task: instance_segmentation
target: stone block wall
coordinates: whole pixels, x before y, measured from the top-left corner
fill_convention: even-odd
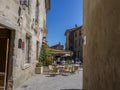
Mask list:
[[[44,29],[44,24],[46,24],[46,19],[45,4],[44,0],[39,0],[39,21],[38,25],[34,25],[36,24],[33,22],[33,18],[35,21],[35,16],[36,4],[35,0],[31,0],[30,5],[31,5],[30,7],[30,11],[32,12],[28,13],[27,12],[23,10],[23,16],[22,27],[20,27],[22,31],[20,32],[22,33],[16,32],[16,38],[18,38],[17,40],[20,38],[25,42],[26,45],[26,35],[27,33],[30,37],[30,63],[25,64],[25,48],[24,50],[20,49],[17,49],[18,47],[18,43],[16,43],[16,59],[14,66],[15,66],[14,69],[13,73],[14,77],[13,79],[14,83],[14,88],[18,87],[19,85],[30,77],[34,74],[35,66],[36,61],[37,63],[36,56],[36,42],[39,41],[39,47],[40,45],[39,52],[42,44],[42,38],[43,34],[42,30]],[[33,24],[33,28],[31,28],[31,25]],[[18,76],[19,71],[20,73]],[[18,42],[18,41],[16,41],[14,42]]]
[[[13,75],[8,77],[12,77],[13,81],[13,89],[17,88],[17,87],[34,74],[35,64],[37,62],[36,57],[36,43],[38,40],[39,44],[39,53],[42,44],[43,30],[46,25],[46,15],[45,0],[38,0],[39,8],[39,15],[38,19],[39,23],[37,24],[35,24],[35,20],[36,14],[35,16],[36,10],[36,4],[37,0],[29,0],[29,7],[25,7],[25,11],[24,8],[21,4],[20,6],[20,0],[1,0],[0,3],[0,25],[5,26],[3,27],[7,28],[11,30],[15,30],[14,34],[15,35],[10,37],[14,37],[11,43],[15,43],[13,44],[11,44],[13,48],[10,48],[14,50],[12,53],[14,54],[12,56],[10,53],[10,61],[12,58],[13,62],[11,60],[10,64],[13,65],[12,69],[9,75],[11,75]],[[30,37],[30,63],[25,63],[25,47],[24,49],[20,48],[18,48],[18,40],[21,38],[25,45],[26,43],[26,35],[29,35]],[[12,33],[11,35],[13,35]],[[12,74],[11,73],[12,71]]]
[[[81,59],[83,58],[82,53],[83,53],[82,46],[82,26],[78,27],[75,28],[77,29],[73,31],[74,39],[74,43],[73,41],[74,45],[74,48],[75,56]],[[80,33],[81,31],[81,35]]]
[[[84,34],[86,37],[86,45],[84,45],[84,53],[83,51],[84,59],[84,76],[84,90],[120,90],[120,4],[119,6],[120,2],[119,0],[84,0],[84,24],[83,26],[85,34],[84,32]]]
[[[5,0],[1,0],[0,3],[1,1],[0,6],[0,16],[2,16],[8,19],[13,22],[17,22],[18,15],[19,1],[20,0],[7,0],[7,3]]]

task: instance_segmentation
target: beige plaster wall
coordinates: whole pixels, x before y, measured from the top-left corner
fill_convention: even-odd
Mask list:
[[[120,90],[120,1],[118,0],[84,0],[84,33],[85,31],[84,35],[86,36],[86,45],[84,45],[84,62],[84,90]]]

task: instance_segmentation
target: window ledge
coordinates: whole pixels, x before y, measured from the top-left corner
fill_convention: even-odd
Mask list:
[[[28,68],[31,67],[30,63],[25,63],[22,68],[23,70]]]

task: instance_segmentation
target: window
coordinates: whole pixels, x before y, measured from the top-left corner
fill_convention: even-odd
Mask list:
[[[79,47],[81,44],[81,42],[79,38]]]
[[[38,0],[36,0],[36,6],[35,19],[35,24],[36,24],[40,23],[38,22],[39,20],[38,16],[39,18],[39,4]]]
[[[37,40],[36,45],[36,60],[39,60],[39,42]]]
[[[80,57],[80,51],[78,51],[78,55],[76,56]]]
[[[75,37],[77,37],[77,33],[75,31]]]
[[[78,53],[78,57],[82,56],[80,54],[80,50]]]
[[[24,55],[26,55],[25,59],[25,63],[30,63],[30,37],[26,35],[26,42],[25,46],[26,52],[25,50],[26,54]]]
[[[77,46],[77,40],[75,40],[75,49]]]
[[[81,31],[79,31],[79,36],[81,36]]]

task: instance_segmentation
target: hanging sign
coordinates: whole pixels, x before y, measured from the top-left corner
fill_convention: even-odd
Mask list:
[[[82,44],[86,45],[86,36],[84,36],[84,43]]]
[[[25,44],[23,40],[22,44],[22,48],[24,51]]]

